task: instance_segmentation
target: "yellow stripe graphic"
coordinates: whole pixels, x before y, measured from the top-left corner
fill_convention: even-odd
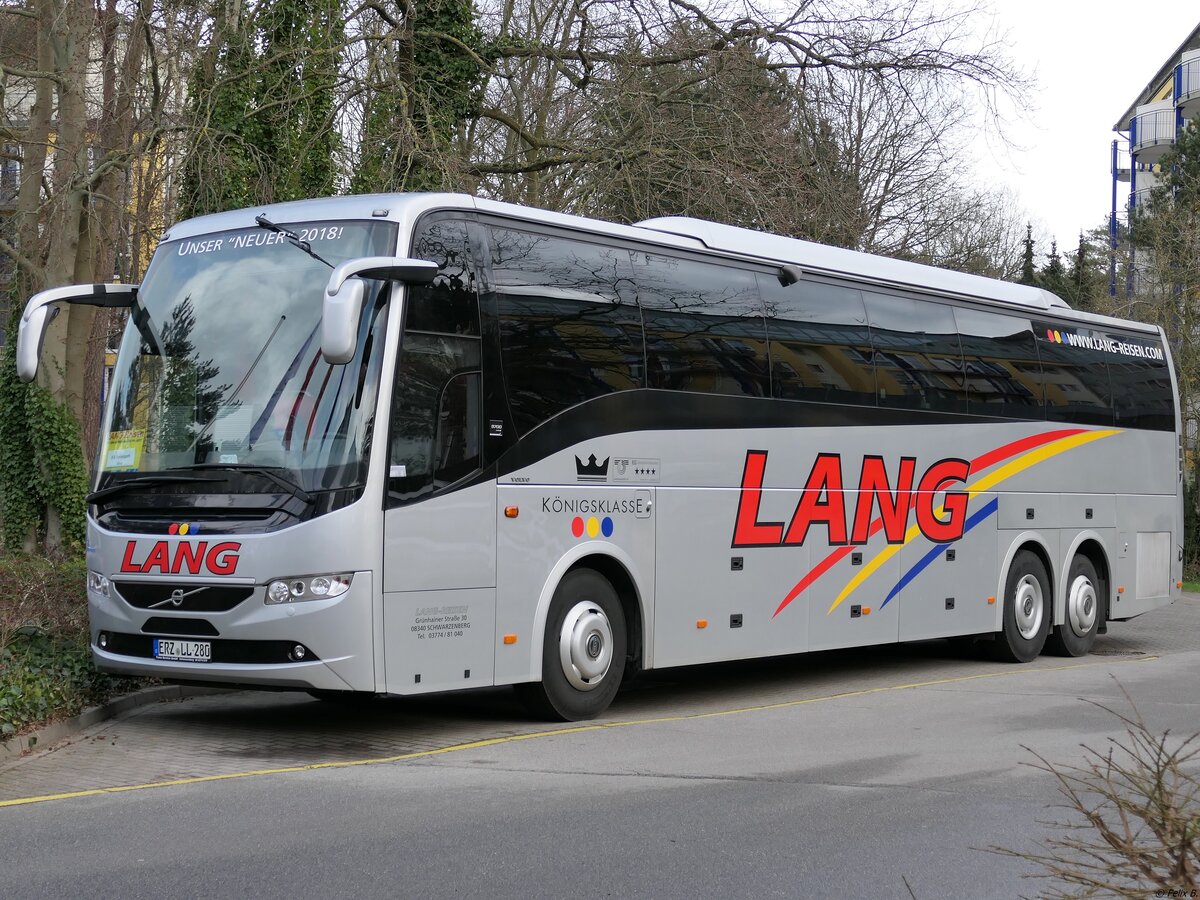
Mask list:
[[[965,488],[969,499],[1032,466],[1059,454],[1091,442],[1120,433],[1116,428],[1073,435],[1034,450],[1008,463],[985,476]],[[906,532],[903,543],[889,545],[860,570],[847,584],[829,607],[827,615],[831,613],[872,574],[920,534],[919,525],[913,524]],[[944,511],[944,505],[939,505],[934,512],[939,518]]]

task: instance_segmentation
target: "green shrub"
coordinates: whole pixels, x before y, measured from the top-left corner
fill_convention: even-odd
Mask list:
[[[37,725],[74,715],[86,707],[136,688],[142,680],[101,675],[93,669],[90,654],[85,583],[87,566],[82,557],[56,561],[16,554],[0,554],[0,581],[12,587],[0,608],[0,740]]]

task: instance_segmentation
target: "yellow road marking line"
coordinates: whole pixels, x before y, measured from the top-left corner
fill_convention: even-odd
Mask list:
[[[1011,675],[1061,671],[1117,663],[1155,661],[1158,656],[1145,656],[1132,659],[1107,659],[1049,667],[1029,669],[1022,667],[963,676],[856,690],[827,695],[711,712],[673,715],[621,721],[595,723],[468,742],[430,750],[417,751],[391,756],[356,760],[323,762],[214,775],[183,778],[142,784],[90,789],[6,800],[0,800],[0,808],[20,806],[44,802],[252,777],[400,762],[536,739],[616,728],[671,723],[782,709],[820,702],[854,698],[895,691],[938,686]]]

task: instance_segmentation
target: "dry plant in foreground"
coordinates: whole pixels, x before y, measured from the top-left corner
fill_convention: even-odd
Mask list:
[[[1041,853],[994,847],[990,851],[1032,862],[1041,870],[1029,876],[1050,882],[1039,896],[1052,898],[1117,897],[1200,897],[1200,732],[1179,740],[1168,731],[1158,734],[1151,731],[1122,687],[1132,712],[1127,716],[1099,703],[1094,704],[1122,721],[1124,734],[1109,738],[1103,751],[1082,744],[1083,760],[1079,765],[1055,764],[1031,749],[1038,762],[1029,764],[1053,776],[1064,801],[1052,808],[1067,810],[1064,820],[1045,823],[1056,830]]]

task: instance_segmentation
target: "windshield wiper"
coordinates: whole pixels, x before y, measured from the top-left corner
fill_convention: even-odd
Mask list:
[[[240,472],[259,476],[271,481],[302,501],[307,503],[312,501],[312,496],[297,482],[280,474],[273,469],[249,464],[223,463],[200,463],[177,468],[192,470],[226,470]]]
[[[295,232],[274,223],[267,219],[265,215],[261,214],[254,219],[257,225],[266,230],[284,235],[292,245],[303,251],[311,257],[323,263],[333,270],[334,266],[314,251],[309,242],[302,240]]]
[[[86,503],[91,504],[133,488],[155,484],[189,482],[210,482],[218,479],[182,474],[148,474],[126,480],[88,494],[85,499]]]

